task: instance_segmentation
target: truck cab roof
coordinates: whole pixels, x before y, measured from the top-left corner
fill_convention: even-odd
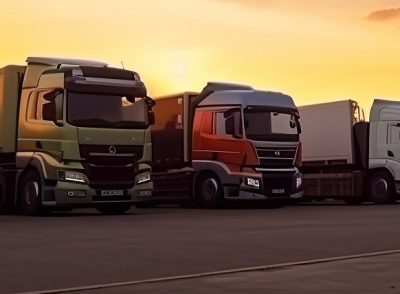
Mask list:
[[[106,63],[97,61],[80,59],[59,58],[43,57],[28,57],[26,61],[29,64],[39,64],[44,65],[61,67],[62,65],[71,66],[89,66],[102,67],[106,67],[109,65]]]
[[[371,108],[370,115],[370,122],[389,121],[399,121],[400,113],[400,101],[394,101],[379,99],[374,99],[373,104]]]
[[[292,97],[278,92],[265,91],[253,90],[224,90],[218,91],[212,93],[199,103],[199,107],[213,106],[224,105],[240,105],[244,107],[249,106],[266,106],[271,107],[291,109],[296,110],[296,106],[293,101]]]

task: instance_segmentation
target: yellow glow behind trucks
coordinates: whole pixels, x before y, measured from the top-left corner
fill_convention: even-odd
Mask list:
[[[153,119],[151,109],[153,101],[146,96],[146,89],[137,72],[108,67],[106,63],[84,60],[31,57],[27,59],[27,66],[17,66],[11,65],[0,69],[0,211],[7,212],[16,207],[26,214],[35,215],[49,209],[68,209],[76,207],[95,207],[101,212],[107,214],[120,214],[126,212],[135,201],[148,200],[152,193],[151,168],[149,164],[151,160],[151,147],[150,124]]]

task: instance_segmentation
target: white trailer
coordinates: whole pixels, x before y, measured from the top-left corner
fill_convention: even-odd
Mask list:
[[[305,198],[318,199],[332,198],[344,200],[349,203],[359,203],[370,200],[380,204],[393,202],[400,191],[400,102],[394,101],[374,100],[370,115],[370,122],[364,122],[364,116],[363,112],[356,102],[351,100],[340,101],[310,105],[299,107],[302,127],[301,139],[303,152],[302,168]]]

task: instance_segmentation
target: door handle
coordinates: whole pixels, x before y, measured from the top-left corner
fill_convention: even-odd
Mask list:
[[[389,157],[394,157],[394,153],[393,152],[389,150],[387,153]]]

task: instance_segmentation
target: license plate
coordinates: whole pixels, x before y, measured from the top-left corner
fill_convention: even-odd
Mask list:
[[[124,195],[124,191],[122,190],[101,190],[101,191],[100,195],[103,196],[107,197],[108,196],[122,196]]]
[[[272,193],[275,194],[281,194],[285,193],[285,189],[272,189]]]

